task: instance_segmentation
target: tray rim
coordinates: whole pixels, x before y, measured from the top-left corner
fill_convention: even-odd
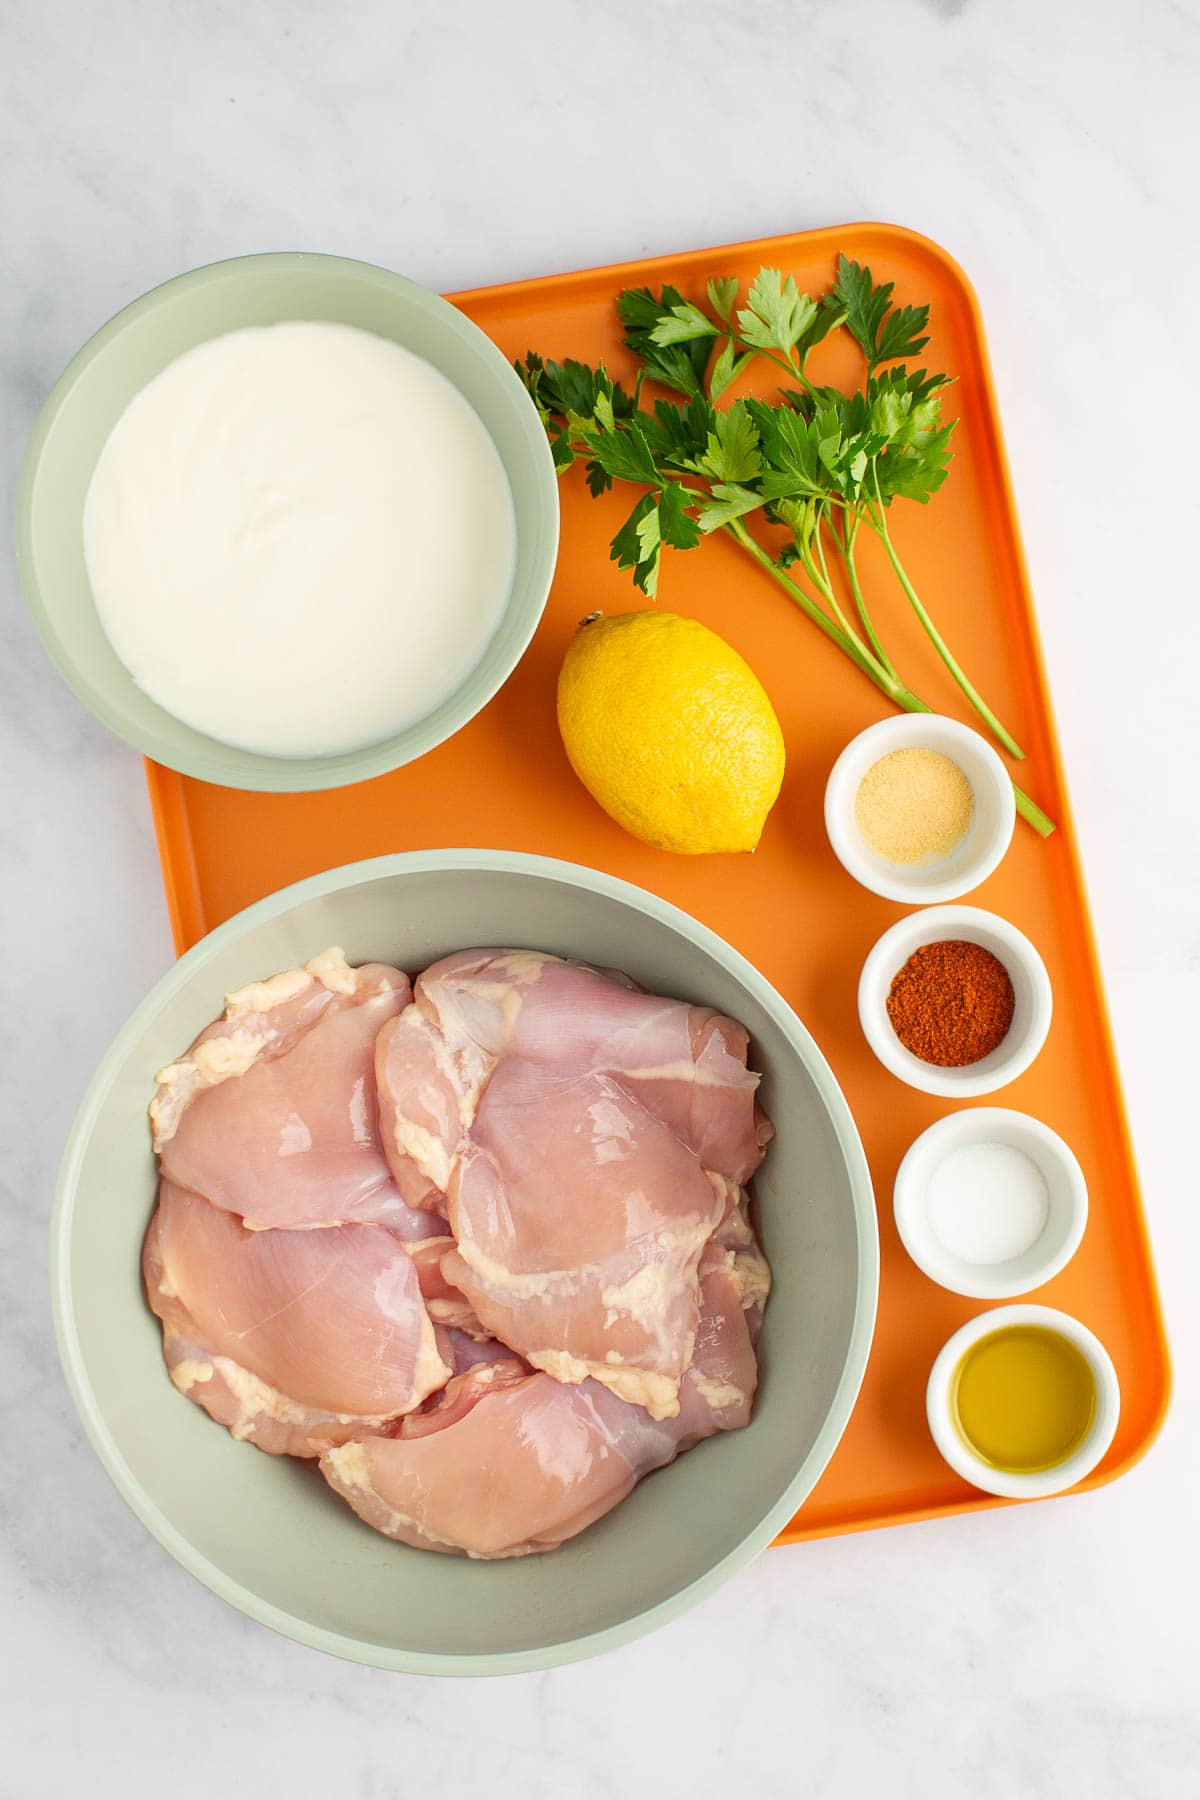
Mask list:
[[[1155,1367],[1147,1376],[1155,1395],[1145,1431],[1123,1455],[1055,1498],[1069,1497],[1098,1489],[1125,1475],[1145,1457],[1160,1435],[1169,1409],[1173,1384],[1171,1356],[1124,1089],[1065,772],[1061,744],[980,301],[974,285],[957,259],[937,241],[907,226],[880,220],[861,219],[707,246],[686,247],[649,256],[455,290],[444,297],[457,306],[481,305],[530,289],[553,292],[604,279],[615,289],[656,272],[676,271],[683,261],[758,256],[763,262],[795,255],[799,245],[805,255],[833,254],[855,242],[861,257],[872,248],[902,251],[936,266],[960,298],[982,389],[981,415],[994,457],[999,500],[1010,539],[1031,664],[1044,717],[1047,757],[1059,798],[1058,825],[1070,881],[1077,896],[1079,941],[1093,980],[1102,1055],[1111,1075],[1116,1103],[1115,1125],[1128,1170],[1131,1219],[1144,1275],[1150,1322],[1144,1348],[1154,1350]],[[175,884],[170,822],[184,813],[182,777],[145,758],[146,773],[169,915],[177,953],[187,948],[186,926],[202,922],[197,876],[188,833],[188,892],[181,896]],[[773,1541],[778,1545],[1034,1502],[1008,1500],[974,1491],[949,1504],[903,1506],[878,1517],[851,1516],[807,1530],[802,1509]]]

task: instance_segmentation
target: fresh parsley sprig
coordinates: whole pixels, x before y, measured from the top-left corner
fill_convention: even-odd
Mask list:
[[[616,300],[625,343],[640,365],[631,394],[600,365],[547,361],[532,351],[516,365],[546,427],[559,473],[581,458],[593,496],[625,481],[644,489],[611,544],[612,556],[647,596],[655,596],[664,548],[692,549],[715,530],[725,530],[895,705],[913,713],[932,709],[901,679],[874,625],[860,575],[856,548],[864,530],[878,539],[901,590],[964,697],[1011,756],[1025,754],[955,659],[906,572],[889,529],[889,511],[898,499],[927,504],[942,485],[950,467],[953,421],[943,421],[940,400],[950,377],[911,365],[928,344],[928,306],[893,305],[893,283],[876,283],[869,268],[841,256],[831,288],[814,299],[778,269],[761,268],[740,306],[741,285],[731,276],[709,280],[703,305],[670,286],[625,290]],[[808,355],[829,334],[844,327],[861,349],[865,371],[860,386],[848,392],[814,383],[807,371]],[[775,401],[742,398],[716,404],[753,361],[762,359],[788,376]],[[1017,809],[1044,836],[1053,822],[1017,787]],[[782,546],[769,550],[749,528],[754,516],[786,533]],[[673,396],[645,401],[647,382]],[[845,605],[833,575],[840,568]]]

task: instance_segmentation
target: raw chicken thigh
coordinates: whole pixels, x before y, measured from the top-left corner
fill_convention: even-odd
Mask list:
[[[473,1121],[483,1090],[501,1057],[513,1054],[565,1077],[586,1072],[607,1072],[672,1129],[706,1166],[743,1185],[760,1162],[772,1129],[754,1100],[759,1077],[746,1069],[748,1035],[740,1024],[708,1009],[645,993],[623,975],[527,951],[463,951],[435,963],[417,980],[413,1004],[380,1039],[377,1058],[384,1147],[402,1193],[446,1192],[455,1152]]]
[[[374,1529],[415,1547],[496,1560],[553,1548],[605,1514],[631,1491],[641,1473],[668,1460],[675,1451],[671,1433],[594,1382],[568,1387],[544,1373],[526,1374],[518,1362],[481,1365],[450,1382],[445,1405],[428,1415],[431,1428],[406,1437],[375,1438],[329,1451],[320,1466],[332,1488]]]
[[[657,1423],[642,1407],[622,1401],[595,1380],[566,1386],[544,1373],[530,1373],[497,1344],[495,1362],[483,1360],[453,1377],[443,1395],[403,1421],[396,1437],[368,1437],[327,1452],[320,1466],[331,1486],[374,1528],[409,1545],[486,1560],[513,1557],[551,1549],[579,1533],[625,1498],[643,1474],[662,1466],[704,1437],[748,1423],[757,1373],[738,1284],[719,1249],[701,1268],[702,1304],[694,1364],[683,1378],[680,1410],[673,1419]]]
[[[745,1029],[720,1013],[644,992],[624,976],[528,951],[466,950],[432,965],[415,983],[384,963],[353,969],[332,949],[300,968],[242,988],[184,1055],[161,1072],[151,1114],[162,1179],[143,1254],[143,1275],[174,1384],[234,1434],[269,1452],[316,1458],[330,1486],[372,1527],[409,1545],[488,1560],[554,1549],[617,1505],[641,1478],[706,1437],[748,1424],[758,1378],[754,1347],[771,1279],[749,1219],[747,1185],[772,1133],[757,1100]]]
[[[382,1224],[346,1225],[323,1231],[249,1231],[231,1214],[164,1180],[143,1252],[146,1293],[164,1328],[164,1353],[174,1383],[234,1433],[274,1453],[314,1457],[330,1446],[381,1428],[418,1405],[450,1376],[423,1301],[416,1264],[400,1237]]]
[[[678,1386],[689,1361],[697,1323],[696,1273],[701,1253],[724,1211],[724,1197],[691,1150],[608,1075],[591,1073],[562,1084],[541,1066],[506,1057],[493,1075],[450,1182],[449,1213],[458,1248],[444,1257],[442,1271],[472,1305],[485,1327],[562,1382],[592,1377],[662,1419],[678,1409]]]
[[[159,1088],[150,1110],[162,1171],[168,1179],[241,1216],[250,1228],[298,1228],[360,1220],[402,1223],[406,1209],[392,1182],[378,1135],[373,1050],[380,1027],[409,1003],[411,989],[406,975],[381,963],[350,970],[340,951],[330,950],[308,964],[229,994],[224,1017],[204,1030],[186,1054],[159,1073]]]
[[[530,952],[463,952],[435,964],[416,983],[415,1003],[380,1033],[376,1059],[384,1146],[401,1190],[434,1206],[442,1194],[457,1245],[441,1266],[487,1328],[562,1383],[593,1379],[662,1420],[679,1410],[679,1384],[691,1356],[698,1318],[697,1270],[703,1247],[728,1210],[727,1188],[746,1180],[761,1159],[771,1129],[754,1101],[758,1078],[746,1069],[747,1036],[743,1028],[711,1011],[641,992],[623,977]]]

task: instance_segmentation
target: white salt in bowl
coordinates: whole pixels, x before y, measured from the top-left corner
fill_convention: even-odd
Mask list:
[[[864,962],[858,989],[858,1008],[862,1030],[876,1056],[891,1073],[918,1091],[953,1099],[981,1096],[1005,1086],[1028,1068],[1044,1045],[1052,1017],[1052,990],[1045,964],[1031,941],[1008,921],[984,909],[961,905],[929,907],[903,917],[879,938]],[[888,1016],[887,1003],[892,981],[916,950],[930,943],[956,940],[977,943],[990,952],[1006,967],[1014,989],[1014,1012],[1007,1035],[986,1057],[962,1066],[941,1066],[924,1061],[903,1045]]]
[[[833,850],[848,873],[863,886],[884,898],[917,905],[953,900],[975,888],[996,869],[1010,845],[1015,823],[1015,799],[1011,780],[997,752],[978,733],[955,720],[933,713],[888,718],[862,731],[842,750],[827,780],[824,807],[826,831]],[[905,749],[923,749],[944,755],[962,771],[974,794],[973,818],[965,836],[943,857],[920,864],[896,864],[882,857],[866,840],[856,821],[856,803],[859,787],[871,768],[885,756]]]
[[[898,1232],[910,1257],[932,1281],[954,1293],[977,1299],[1009,1299],[1040,1287],[1067,1266],[1082,1240],[1088,1217],[1088,1189],[1079,1161],[1061,1137],[1039,1120],[1011,1109],[980,1107],[959,1111],[937,1121],[914,1141],[899,1166],[892,1194]]]

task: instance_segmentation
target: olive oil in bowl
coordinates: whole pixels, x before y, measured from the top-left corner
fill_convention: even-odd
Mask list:
[[[952,1470],[976,1487],[1006,1499],[1031,1499],[1062,1492],[1090,1476],[1112,1445],[1120,1417],[1120,1387],[1112,1361],[1103,1345],[1082,1322],[1057,1309],[1027,1303],[995,1308],[968,1321],[944,1344],[931,1369],[926,1391],[926,1416],[935,1445]]]
[[[992,1468],[1024,1474],[1057,1468],[1079,1449],[1091,1428],[1096,1408],[1096,1386],[1091,1367],[1083,1352],[1059,1332],[1040,1326],[1015,1324],[980,1338],[966,1350],[953,1377],[950,1398],[953,1422],[968,1447]]]

